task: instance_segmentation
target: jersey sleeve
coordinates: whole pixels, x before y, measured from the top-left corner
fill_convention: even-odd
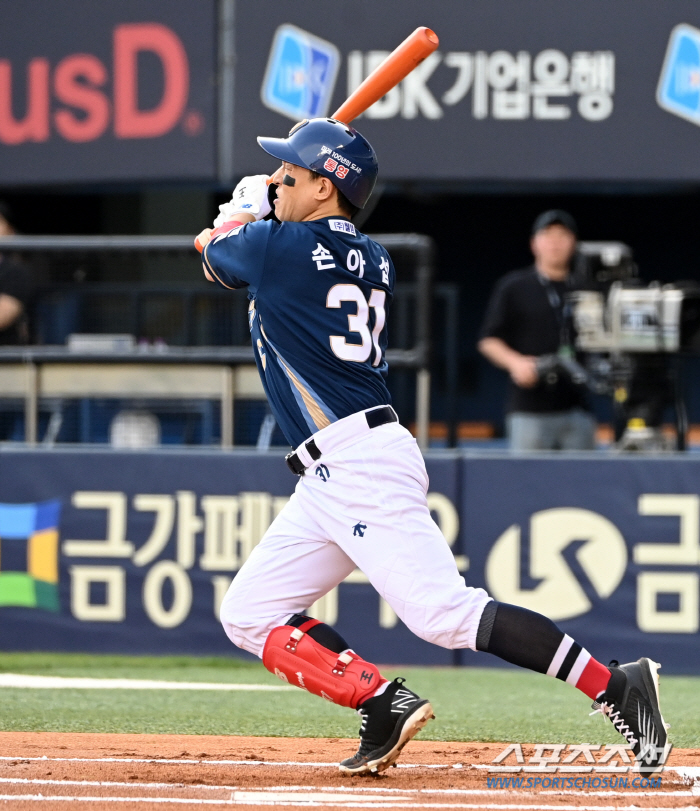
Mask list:
[[[254,295],[261,282],[264,269],[267,246],[272,229],[277,224],[272,221],[262,221],[247,224],[215,237],[209,242],[202,253],[203,266],[218,285],[227,289],[234,289],[249,287]]]

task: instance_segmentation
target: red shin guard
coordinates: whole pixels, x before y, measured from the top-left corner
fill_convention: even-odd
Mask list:
[[[262,659],[264,666],[281,679],[337,704],[355,709],[385,682],[376,666],[362,659],[350,650],[337,654],[319,644],[300,628],[289,626],[279,626],[271,631],[265,643]]]

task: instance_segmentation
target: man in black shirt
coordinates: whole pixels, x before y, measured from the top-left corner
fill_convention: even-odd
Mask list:
[[[507,407],[507,428],[511,446],[514,450],[590,449],[594,447],[594,420],[588,408],[585,392],[564,374],[548,375],[543,381],[537,371],[537,361],[540,356],[566,351],[562,338],[565,316],[565,294],[569,285],[569,265],[576,247],[576,224],[570,214],[560,210],[549,210],[540,215],[533,225],[531,248],[535,260],[533,267],[509,273],[499,281],[492,295],[482,328],[478,349],[495,365],[506,370],[511,377]]]

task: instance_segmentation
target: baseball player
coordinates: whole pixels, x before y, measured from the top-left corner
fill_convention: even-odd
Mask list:
[[[424,462],[412,435],[400,425],[385,384],[388,310],[396,277],[391,259],[384,248],[356,230],[351,217],[368,202],[377,178],[377,158],[369,142],[354,128],[332,119],[313,119],[300,122],[286,139],[257,138],[262,149],[282,162],[271,179],[277,194],[272,215],[266,175],[243,178],[213,225],[199,234],[205,277],[227,289],[248,287],[250,328],[259,372],[273,412],[293,450],[286,464],[299,478],[295,492],[232,582],[221,607],[221,621],[232,643],[262,658],[264,666],[281,679],[339,705],[356,709],[362,717],[359,751],[339,764],[346,773],[379,773],[394,763],[405,744],[433,717],[432,706],[398,679],[390,682],[331,627],[306,615],[307,608],[359,567],[401,619],[417,636],[449,649],[467,648],[492,653],[507,661],[568,682],[594,701],[593,707],[611,719],[648,773],[663,763],[670,747],[659,705],[657,664],[648,659],[605,667],[546,617],[513,605],[496,602],[482,589],[468,587],[458,572],[451,551],[429,513],[426,501],[428,482]]]

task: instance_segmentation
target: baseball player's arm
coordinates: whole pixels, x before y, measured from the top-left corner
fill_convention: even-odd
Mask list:
[[[521,354],[506,344],[502,339],[495,337],[484,337],[478,343],[478,350],[495,365],[507,371],[515,384],[523,388],[530,388],[536,385],[538,378],[535,357]]]
[[[226,233],[234,228],[247,223],[255,221],[254,215],[240,213],[235,215],[235,219],[224,223],[218,227],[205,229],[198,235],[197,240],[203,249],[202,255],[203,259],[203,269],[205,278],[212,283],[216,281],[211,274],[205,260],[205,251],[209,243],[213,237]]]
[[[204,250],[212,238],[225,233],[240,225],[264,219],[271,211],[268,192],[270,179],[268,175],[245,176],[237,185],[234,190],[230,201],[219,206],[219,214],[214,221],[214,227],[204,229],[195,240],[195,245],[202,254],[204,260]],[[205,260],[203,262],[204,276],[210,281],[215,281]]]

